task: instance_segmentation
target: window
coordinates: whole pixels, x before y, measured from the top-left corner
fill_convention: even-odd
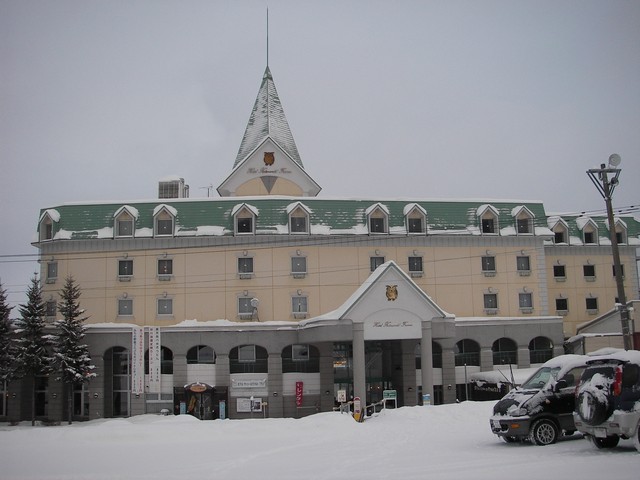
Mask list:
[[[488,255],[481,257],[481,267],[482,271],[485,276],[495,276],[496,270],[496,263],[495,256]]]
[[[553,344],[549,338],[540,336],[541,337],[536,337],[530,341],[529,345],[530,357],[530,363],[533,364],[543,363],[549,360],[553,357]]]
[[[244,204],[233,209],[237,211],[234,213],[235,219],[235,234],[253,234],[255,231],[255,222],[254,220],[256,216],[254,212],[248,205]]]
[[[495,341],[492,346],[493,360],[493,365],[506,365],[510,364],[517,365],[517,344],[511,339],[503,337]]]
[[[155,227],[155,236],[168,236],[173,235],[173,230],[174,218],[164,207],[155,217],[154,221]]]
[[[555,231],[554,234],[554,243],[558,244],[561,243],[566,243],[566,235],[564,230],[559,230],[561,231]]]
[[[554,265],[553,268],[554,279],[557,281],[564,281],[566,278],[566,269],[565,265]]]
[[[423,257],[419,256],[409,256],[408,259],[408,268],[411,276],[422,276],[423,272]]]
[[[291,348],[292,348],[292,357],[291,357],[293,361],[309,361],[309,345],[294,344]]]
[[[46,283],[55,283],[56,280],[58,276],[58,266],[57,262],[48,262],[47,264],[46,279]]]
[[[620,266],[620,270],[622,278],[624,279],[625,275],[624,269],[624,265],[622,263]],[[614,265],[612,265],[612,270],[614,278],[616,275],[616,266]]]
[[[527,216],[521,216],[516,220],[517,234],[528,234],[532,233],[532,219]]]
[[[412,218],[411,216],[408,220],[408,232],[411,233],[424,233],[423,225],[423,221],[422,217]]]
[[[467,339],[458,341],[454,347],[455,366],[480,366],[480,347],[478,343],[473,340]]]
[[[116,220],[116,237],[133,237],[133,219],[130,215],[126,213],[122,213]]]
[[[529,312],[533,310],[533,304],[532,293],[526,292],[521,292],[523,293],[519,293],[519,307],[521,311],[526,312],[524,313]]]
[[[255,345],[243,345],[232,349],[229,353],[229,370],[231,374],[242,373],[268,373],[268,354],[265,348]]]
[[[530,273],[530,257],[528,256],[518,256],[516,259],[517,265],[517,269],[518,273],[522,276],[528,276]]]
[[[385,256],[373,256],[371,257],[370,258],[370,268],[371,272],[375,271],[380,265],[384,264],[385,260]]]
[[[253,257],[239,257],[238,260],[238,273],[240,276],[240,278],[251,278],[254,272],[253,267]]]
[[[237,221],[237,232],[240,233],[252,233],[253,231],[253,219],[251,218],[238,218]]]
[[[300,256],[295,256],[291,258],[291,273],[294,278],[304,278],[307,272],[306,257]]]
[[[215,364],[215,355],[214,351],[211,347],[204,345],[198,345],[188,350],[187,355],[187,364]]]
[[[238,315],[242,318],[251,318],[253,315],[253,307],[251,304],[252,297],[238,297]]]
[[[121,281],[131,280],[130,279],[133,275],[133,260],[129,259],[125,260],[118,260],[118,275]]]
[[[497,311],[498,307],[497,298],[497,294],[495,293],[485,293],[484,296],[484,308],[487,314],[488,313],[494,313]]]
[[[307,218],[304,216],[292,216],[290,220],[290,228],[292,233],[307,233]]]
[[[168,315],[173,315],[173,299],[167,298],[161,298],[157,300],[157,313],[159,316]]]
[[[586,308],[588,313],[597,313],[598,309],[598,301],[597,297],[587,297],[586,300]]]
[[[307,316],[308,310],[308,301],[307,296],[292,296],[292,311],[294,318],[302,317],[303,318]]]
[[[40,224],[39,229],[39,240],[41,241],[48,240],[52,240],[54,235],[53,232],[53,222],[51,218],[47,212],[43,217]]]
[[[583,232],[583,239],[585,244],[595,244],[596,242],[596,233],[594,229],[585,229]]]
[[[481,223],[482,233],[492,234],[496,232],[495,223],[495,219],[493,218],[483,218]]]
[[[320,373],[320,359],[319,350],[315,347],[311,345],[301,344],[294,344],[284,348],[281,355],[282,361],[282,373]]]
[[[369,228],[370,233],[386,233],[385,218],[382,217],[378,218],[370,217],[369,222],[370,230]]]
[[[587,264],[588,265],[583,265],[583,273],[586,281],[594,281],[596,276],[595,271],[595,265]]]
[[[122,299],[118,299],[118,316],[133,316],[133,300],[128,298],[124,298]]]
[[[568,312],[568,299],[564,298],[556,298],[555,302],[556,304],[556,310],[559,312]]]
[[[624,227],[618,226],[616,228],[616,242],[619,244],[623,244],[627,243],[627,239],[626,230]]]
[[[256,354],[255,345],[246,345],[238,347],[238,362],[255,362],[256,358]]]
[[[160,280],[169,280],[173,272],[173,259],[158,259],[157,266],[157,273]]]
[[[47,301],[45,304],[45,316],[48,317],[55,317],[57,313],[57,305],[55,301],[51,300],[52,301]]]

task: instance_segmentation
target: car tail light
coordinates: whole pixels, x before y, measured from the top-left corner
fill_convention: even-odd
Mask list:
[[[623,367],[620,365],[616,367],[614,375],[614,383],[613,381],[612,389],[613,395],[617,396],[621,394],[622,390],[622,381]]]

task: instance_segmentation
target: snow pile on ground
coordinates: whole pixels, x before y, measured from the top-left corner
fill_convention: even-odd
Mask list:
[[[624,440],[614,450],[598,450],[577,434],[552,446],[539,447],[528,444],[505,444],[490,432],[489,421],[494,401],[435,406],[411,407],[382,411],[359,425],[347,414],[323,413],[300,419],[268,419],[199,421],[189,415],[167,416],[146,415],[124,419],[111,419],[51,427],[31,427],[29,423],[14,427],[0,423],[0,477],[4,480],[40,480],[153,479],[200,478],[234,480],[255,478],[270,479],[378,479],[383,478],[456,480],[467,477],[477,480],[503,478],[533,479],[559,478],[604,479],[615,473],[616,479],[636,479],[640,458],[630,440]]]

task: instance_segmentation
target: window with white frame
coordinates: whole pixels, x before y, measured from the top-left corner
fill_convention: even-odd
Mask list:
[[[615,226],[616,242],[619,244],[626,244],[627,242],[627,232],[625,226],[619,223]]]
[[[292,233],[309,233],[309,224],[308,213],[305,209],[298,205],[291,213],[289,217],[289,231]]]
[[[597,244],[597,231],[595,227],[591,224],[587,224],[583,229],[583,240],[584,244]]]
[[[568,312],[568,299],[566,298],[556,298],[555,300],[556,310],[557,312],[561,312],[565,313]]]
[[[57,311],[57,302],[53,300],[50,300],[45,302],[45,316],[49,318],[53,318],[56,317]]]
[[[533,234],[533,218],[531,214],[526,207],[523,207],[517,215],[516,218],[516,226],[517,234]]]
[[[553,271],[554,279],[557,281],[562,281],[566,280],[566,267],[567,266],[558,264],[553,266]]]
[[[585,264],[587,265],[583,265],[583,275],[586,281],[594,281],[596,276],[596,272],[595,265],[589,264]]]
[[[554,239],[554,244],[564,244],[568,243],[567,238],[568,240],[568,230],[566,226],[561,222],[560,222],[553,227]]]
[[[421,276],[423,273],[423,256],[408,256],[408,265],[409,273],[413,276]]]
[[[516,257],[517,269],[518,273],[522,276],[526,276],[530,274],[530,257],[528,256],[522,255]]]
[[[384,233],[388,233],[388,221],[387,214],[380,205],[376,205],[375,207],[368,209],[368,219],[369,233],[379,234]]]
[[[307,271],[307,261],[306,257],[302,256],[292,256],[291,259],[291,273],[294,278],[302,278],[306,275]]]
[[[292,312],[294,317],[301,316],[306,316],[308,312],[308,300],[307,296],[303,295],[297,295],[292,297]]]
[[[173,235],[174,231],[174,218],[166,209],[162,209],[156,216],[154,221],[155,229],[155,236],[169,236]]]
[[[169,280],[173,274],[173,259],[162,258],[157,260],[157,274],[159,279],[164,280]]]
[[[482,273],[486,276],[495,276],[496,270],[496,260],[495,256],[491,255],[485,255],[481,257],[481,267]]]
[[[166,316],[173,315],[173,299],[169,298],[158,298],[157,301],[157,312],[158,316]]]
[[[385,263],[385,257],[383,256],[371,256],[370,259],[370,270],[371,272],[375,271],[378,267]]]
[[[54,261],[47,263],[46,272],[46,283],[55,283],[57,279],[58,275],[58,263]]]
[[[116,237],[132,237],[134,230],[134,218],[130,214],[124,211],[117,216],[115,223]]]
[[[624,279],[625,275],[624,265],[622,263],[620,266],[620,270],[622,278]],[[612,265],[612,272],[614,279],[616,276],[616,265]]]
[[[53,222],[51,217],[46,213],[40,224],[39,237],[40,241],[49,240],[53,240]]]
[[[118,262],[118,276],[121,281],[128,280],[133,276],[133,259],[119,259]]]
[[[498,233],[498,215],[496,210],[491,206],[487,206],[482,212],[480,216],[480,225],[481,233],[491,235]]]
[[[491,312],[495,312],[498,308],[497,293],[485,293],[483,298],[484,306],[485,311]]]
[[[118,316],[133,316],[133,299],[129,298],[119,298],[118,301]]]
[[[519,292],[519,306],[520,310],[526,312],[530,312],[533,308],[533,298],[532,293],[528,292]]]
[[[251,234],[255,233],[255,215],[247,206],[243,206],[235,215],[235,234]]]
[[[587,312],[593,314],[598,312],[598,298],[596,297],[587,297],[585,300]]]
[[[251,303],[252,297],[246,296],[242,296],[238,298],[238,315],[242,318],[248,318],[252,317],[253,313],[253,307]]]
[[[416,204],[409,212],[406,218],[407,228],[407,232],[410,234],[422,234],[426,233],[426,212],[421,207]]]
[[[251,278],[254,272],[254,268],[253,257],[238,257],[238,273],[241,278]]]

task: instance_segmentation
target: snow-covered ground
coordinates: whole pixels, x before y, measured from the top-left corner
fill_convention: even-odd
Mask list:
[[[139,479],[291,479],[454,479],[471,478],[475,480],[511,478],[520,480],[533,479],[637,479],[640,468],[640,457],[630,440],[623,440],[616,449],[598,450],[578,435],[560,441],[555,445],[539,447],[528,444],[505,444],[490,432],[488,419],[494,402],[465,402],[460,404],[404,408],[384,411],[358,425],[348,414],[324,413],[300,419],[268,419],[200,421],[190,416],[167,416],[146,415],[124,419],[111,419],[51,427],[31,427],[30,423],[14,427],[0,423],[0,476],[3,480],[24,479],[50,480]]]

